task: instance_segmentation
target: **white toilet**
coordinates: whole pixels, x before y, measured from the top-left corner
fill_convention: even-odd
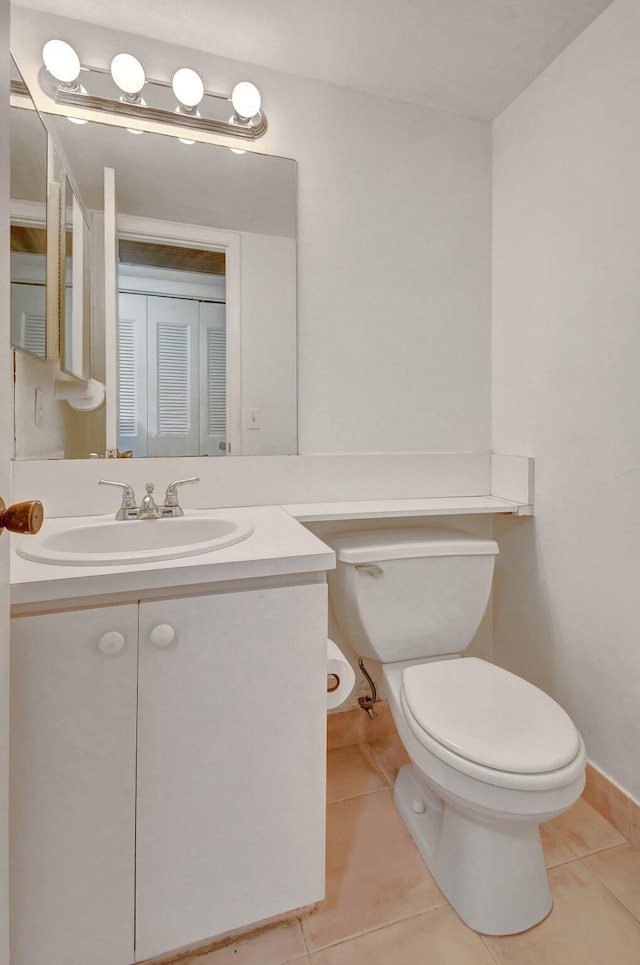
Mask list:
[[[461,918],[476,931],[496,935],[518,933],[538,923],[552,908],[538,825],[562,813],[582,794],[586,757],[582,739],[566,712],[549,696],[522,679],[483,660],[458,656],[471,642],[488,603],[498,544],[452,529],[420,528],[352,532],[327,539],[337,554],[337,569],[329,575],[330,595],[340,629],[360,657],[381,662],[395,724],[413,764],[400,769],[394,788],[394,800],[429,870]]]

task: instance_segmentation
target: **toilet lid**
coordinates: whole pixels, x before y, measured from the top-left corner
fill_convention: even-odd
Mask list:
[[[569,716],[553,699],[533,685],[509,672],[476,658],[461,658],[413,665],[403,670],[403,690],[407,707],[417,724],[433,738],[458,756],[490,768],[517,773],[541,773],[561,768],[575,758],[580,748],[579,734]]]

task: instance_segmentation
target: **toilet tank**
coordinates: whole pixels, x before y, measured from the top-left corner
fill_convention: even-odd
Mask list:
[[[495,557],[499,551],[496,541],[476,537],[458,530],[421,527],[409,529],[373,530],[346,533],[323,539],[336,551],[337,568],[328,575],[331,600],[340,629],[358,655],[385,663],[459,653],[469,645],[483,617],[490,594]]]

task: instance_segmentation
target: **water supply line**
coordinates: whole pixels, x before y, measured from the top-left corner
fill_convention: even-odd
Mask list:
[[[372,709],[377,699],[377,694],[374,682],[365,667],[362,658],[358,656],[358,665],[369,685],[371,691],[370,695],[363,696],[358,699],[359,706],[366,712],[371,720],[377,719],[377,713]]]

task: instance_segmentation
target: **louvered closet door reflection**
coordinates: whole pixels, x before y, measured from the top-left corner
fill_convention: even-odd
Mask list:
[[[226,424],[227,402],[226,357],[226,317],[224,304],[202,302],[199,307],[200,330],[200,455],[218,456],[226,454]]]
[[[122,451],[131,450],[135,456],[147,456],[147,297],[140,294],[120,293],[119,300],[118,340],[118,446]]]
[[[198,302],[186,299],[149,296],[147,300],[148,340],[148,456],[169,456],[192,455],[198,453]]]
[[[22,349],[29,354],[41,359],[46,359],[46,311],[45,306],[46,290],[44,285],[30,284],[18,284],[12,283],[11,288],[11,346]]]

